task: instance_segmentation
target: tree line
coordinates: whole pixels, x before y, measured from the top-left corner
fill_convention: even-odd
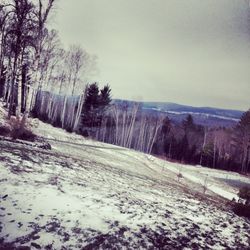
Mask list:
[[[106,110],[98,124],[85,124],[85,127],[91,127],[91,136],[96,139],[105,142],[160,156],[167,159],[184,163],[204,166],[221,169],[243,172],[250,172],[250,110],[244,113],[236,126],[231,128],[219,127],[213,127],[211,128],[194,123],[192,115],[188,115],[180,124],[172,121],[162,113],[149,114],[142,110],[140,103],[135,102],[132,106],[129,102],[124,101],[112,103]]]
[[[32,116],[51,124],[57,127],[63,128],[69,132],[76,132],[86,136],[93,134],[97,127],[100,127],[106,110],[111,102],[111,90],[108,84],[101,88],[100,88],[98,83],[94,83],[86,85],[84,90],[81,95],[61,95],[57,94],[47,91],[38,91],[36,96],[34,105],[31,111]]]
[[[219,127],[206,127],[195,123],[192,115],[188,115],[181,123],[177,123],[170,120],[165,114],[158,112],[148,114],[142,109],[141,104],[136,102],[132,105],[128,101],[115,102],[111,100],[111,88],[107,85],[100,89],[97,83],[87,85],[82,96],[75,97],[73,96],[68,97],[75,105],[68,105],[65,97],[59,95],[55,97],[56,103],[50,102],[53,107],[51,110],[48,105],[49,101],[39,99],[33,111],[34,115],[45,121],[66,129],[100,141],[132,149],[150,154],[157,155],[166,159],[188,164],[198,165],[221,169],[230,170],[241,172],[250,172],[250,110],[244,113],[236,126],[231,128]],[[41,112],[44,102],[46,110]],[[46,97],[45,92],[41,96]],[[53,118],[48,116],[53,114]],[[61,103],[58,101],[61,97]]]
[[[164,125],[162,131],[162,135],[160,135],[154,149],[154,153],[163,155],[168,158],[187,163],[195,164],[214,168],[245,172],[250,172],[250,166],[249,149],[250,147],[250,110],[245,112],[236,126],[231,128],[215,127],[210,128],[195,124],[191,115],[188,115],[186,119],[183,120],[182,124],[176,125],[171,124],[168,120]]]

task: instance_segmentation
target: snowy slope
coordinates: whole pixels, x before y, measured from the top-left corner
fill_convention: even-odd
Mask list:
[[[145,168],[149,171],[151,171],[153,176],[157,173],[160,175],[166,175],[163,171],[167,171],[167,178],[171,174],[169,170],[175,174],[174,176],[180,172],[185,178],[202,186],[207,182],[207,189],[229,200],[238,199],[238,190],[235,186],[229,185],[230,181],[237,181],[244,185],[250,185],[250,178],[234,172],[219,170],[197,166],[184,165],[165,161],[155,157],[131,150],[116,146],[95,141],[86,140],[82,136],[68,133],[61,129],[55,128],[51,125],[40,122],[38,128],[34,131],[43,137],[47,138],[54,147],[61,152],[66,153],[70,152],[75,155],[82,156],[86,153],[81,150],[83,145],[89,149],[94,147],[95,160],[99,159],[103,163],[117,167],[123,168],[125,170],[131,170],[131,165],[133,171],[136,172],[140,170],[140,173],[145,173]],[[134,159],[137,159],[137,168],[133,168]],[[74,143],[75,144],[64,144],[62,141]]]
[[[223,191],[229,193],[232,197],[236,195],[238,189],[221,180],[225,177],[249,183],[249,179],[233,173],[171,163],[134,151],[85,139],[78,135],[71,134],[43,123],[39,122],[39,126],[34,131],[40,135],[49,139],[52,146],[52,151],[39,149],[24,145],[0,141],[0,245],[11,248],[25,246],[29,249],[97,249],[101,248],[150,249],[220,249],[248,249],[250,242],[250,222],[233,214],[229,211],[225,211],[227,200],[217,195],[223,195]],[[206,177],[208,181],[208,187],[217,186],[217,192],[207,191],[206,195],[202,195],[202,183]],[[177,174],[180,170],[184,178],[178,183]]]
[[[156,164],[161,166],[165,169],[166,168],[171,171],[177,174],[181,173],[184,178],[198,184],[203,187],[205,186],[207,190],[211,191],[216,194],[229,200],[233,199],[237,200],[239,199],[238,194],[239,188],[243,186],[250,186],[250,178],[246,176],[243,176],[237,173],[233,172],[215,169],[208,168],[197,165],[197,166],[186,165],[175,163],[167,162],[148,155],[147,158],[153,162],[153,166]]]

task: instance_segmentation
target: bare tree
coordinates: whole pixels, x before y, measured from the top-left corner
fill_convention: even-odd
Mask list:
[[[38,2],[36,6],[35,15],[35,19],[34,21],[37,27],[33,30],[35,34],[34,35],[34,42],[35,50],[33,64],[32,63],[33,67],[32,66],[33,71],[32,78],[33,89],[32,93],[30,90],[27,102],[28,111],[30,111],[34,99],[37,91],[37,89],[41,88],[42,81],[41,83],[39,80],[39,72],[40,74],[39,68],[41,64],[40,59],[41,61],[42,45],[44,36],[46,31],[45,26],[48,19],[49,14],[54,5],[55,1],[56,0],[38,0]]]
[[[46,87],[49,90],[51,90],[51,85],[53,85],[53,82],[51,82],[56,66],[62,58],[58,58],[60,57],[62,48],[61,47],[61,43],[58,34],[59,33],[55,30],[47,31],[46,29],[46,34],[44,37],[42,47],[39,69],[40,73],[40,77],[38,81],[40,86]]]
[[[49,13],[51,10],[54,4],[55,0],[49,0],[45,1],[41,0],[38,0],[38,6],[35,13],[36,17],[36,24],[37,22],[36,31],[36,50],[35,54],[34,67],[33,66],[34,72],[34,78],[33,80],[35,84],[37,83],[37,79],[39,71],[40,62],[44,37],[46,34],[45,24],[46,24],[48,17]]]
[[[10,11],[6,11],[6,3],[2,3],[4,4],[0,4],[0,79],[2,78],[2,74],[5,54],[6,40],[5,38],[8,27],[8,18],[11,13]]]
[[[92,58],[81,46],[77,45],[71,45],[68,52],[66,53],[65,64],[67,79],[67,83],[68,85],[71,89],[71,95],[75,94],[76,90],[82,90],[84,83],[84,79],[94,67]]]
[[[149,128],[148,131],[149,136],[146,149],[146,152],[150,154],[152,153],[152,150],[158,134],[161,127],[162,127],[163,119],[164,121],[164,116],[160,115],[161,116],[153,117],[152,119],[152,123],[151,123]]]
[[[32,38],[32,34],[34,27],[33,17],[34,11],[34,4],[27,0],[22,0],[20,1],[16,0],[12,0],[6,6],[7,10],[6,11],[11,17],[9,24],[9,29],[6,33],[5,38],[9,45],[9,51],[11,58],[12,56],[11,65],[10,89],[9,91],[10,95],[8,116],[10,117],[12,113],[16,111],[16,106],[20,105],[21,100],[20,95],[20,80],[18,76],[20,75],[20,69],[22,65],[25,53],[29,47],[33,47]]]
[[[0,7],[0,75],[5,63],[7,70],[7,81],[5,85],[5,98],[9,107],[8,116],[16,113],[16,109],[19,112],[25,110],[28,98],[30,96],[29,91],[29,87],[31,82],[27,77],[29,69],[33,69],[33,74],[30,75],[33,80],[33,85],[38,83],[37,78],[39,71],[42,43],[45,31],[45,24],[48,18],[49,13],[55,0],[50,0],[46,1],[38,0],[38,2],[29,0],[7,0],[1,2]]]

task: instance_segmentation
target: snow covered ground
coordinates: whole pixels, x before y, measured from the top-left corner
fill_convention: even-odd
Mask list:
[[[0,141],[0,244],[4,250],[23,247],[19,249],[139,249],[250,249],[250,221],[231,213],[227,206],[228,200],[237,195],[237,188],[224,180],[236,180],[242,183],[250,183],[249,178],[234,173],[192,166],[188,166],[167,162],[157,158],[137,152],[119,147],[84,139],[78,135],[71,134],[39,121],[38,127],[34,129],[36,133],[48,139],[52,146],[52,150],[45,150],[19,144],[4,141]],[[203,195],[203,186],[206,181],[208,190]],[[177,175],[180,171],[184,178],[178,181]]]

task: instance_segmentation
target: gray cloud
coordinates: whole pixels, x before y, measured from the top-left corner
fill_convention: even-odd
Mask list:
[[[71,43],[80,43],[90,52],[96,54],[99,58],[99,65],[100,73],[94,79],[103,83],[109,82],[112,87],[113,97],[118,98],[154,101],[170,101],[198,106],[216,106],[230,108],[246,109],[250,107],[249,95],[250,91],[250,63],[249,59],[250,53],[250,25],[249,21],[250,13],[248,1],[244,0],[187,0],[97,0],[60,0],[55,22],[53,26],[59,29],[63,42],[67,45]]]

